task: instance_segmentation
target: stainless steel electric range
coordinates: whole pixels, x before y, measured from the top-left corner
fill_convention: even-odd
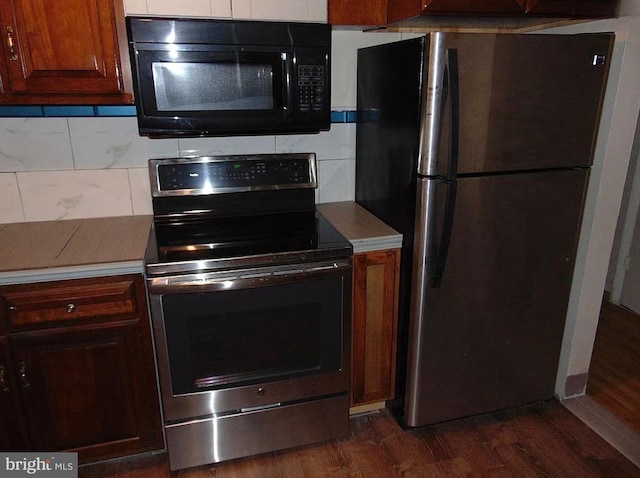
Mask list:
[[[145,268],[170,465],[173,470],[232,459],[342,437],[348,434],[349,379],[352,246],[315,208],[316,168],[314,153],[298,154],[204,157],[150,160],[154,221],[145,258]]]

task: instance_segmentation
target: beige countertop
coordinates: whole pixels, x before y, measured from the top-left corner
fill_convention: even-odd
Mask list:
[[[402,235],[390,227],[360,205],[352,201],[317,204],[317,209],[324,216],[353,244],[354,253],[358,253],[378,250],[398,248],[402,246]]]
[[[152,220],[152,216],[132,216],[5,224],[0,225],[0,284],[19,283],[85,277],[96,275],[110,275],[124,273],[141,273],[143,269],[143,259]]]
[[[152,219],[149,215],[20,223],[0,224],[0,284],[12,284],[89,277],[99,275],[111,275],[143,272],[143,260]],[[353,245],[355,253],[402,247],[402,235],[382,222],[354,201],[318,204],[317,208]]]

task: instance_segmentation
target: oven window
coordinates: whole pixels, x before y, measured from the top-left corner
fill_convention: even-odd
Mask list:
[[[173,391],[174,395],[265,382],[298,376],[338,370],[342,367],[342,277],[329,278],[261,288],[168,295],[162,296],[162,303]]]
[[[239,110],[272,110],[274,106],[274,90],[273,85],[274,73],[272,64],[236,63],[218,63],[152,62],[153,85],[155,89],[156,105],[158,111],[216,111]]]

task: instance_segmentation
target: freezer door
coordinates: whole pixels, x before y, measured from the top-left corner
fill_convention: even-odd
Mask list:
[[[444,41],[444,50],[456,50],[459,75],[459,174],[536,169],[570,166],[589,166],[592,162],[595,143],[614,34],[551,35],[545,34],[460,34],[448,33]],[[447,141],[440,141],[440,156],[446,156]],[[445,117],[441,136],[445,139],[447,134]]]
[[[408,426],[419,426],[552,398],[565,320],[588,170],[562,170],[556,171],[463,178],[457,181],[457,197],[448,254],[440,285],[429,281],[429,262],[419,271],[414,262],[406,395],[404,420]],[[446,196],[445,189],[430,181],[426,199],[417,203],[430,205],[425,212],[427,224],[416,226],[415,252],[418,261],[432,248],[427,241],[421,251],[420,230],[424,229],[439,242],[437,226],[429,226],[430,214],[435,214],[435,225],[440,224],[444,209],[438,206]]]

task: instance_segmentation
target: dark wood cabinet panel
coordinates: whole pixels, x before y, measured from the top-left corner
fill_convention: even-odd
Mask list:
[[[593,18],[614,16],[617,8],[617,0],[526,0],[526,12],[533,15],[564,16],[577,18],[584,17],[595,17]]]
[[[63,450],[80,452],[80,462],[86,462],[96,458],[104,459],[129,454],[130,450],[143,451],[156,449],[161,429],[154,424],[156,401],[148,389],[154,389],[153,376],[145,365],[144,350],[137,321],[97,328],[41,331],[12,335],[11,340],[12,356],[17,367],[20,393],[24,407],[30,445],[36,450]]]
[[[0,337],[0,451],[16,451],[23,450],[26,446],[24,431],[22,427],[21,412],[19,404],[16,398],[17,385],[14,378],[13,370],[8,350],[7,337]]]
[[[96,461],[160,449],[163,444],[154,360],[143,277],[139,275],[120,276],[6,286],[0,287],[1,306],[0,311],[7,334],[0,343],[0,357],[4,362],[7,379],[11,381],[10,392],[0,398],[0,406],[8,409],[6,416],[18,417],[18,421],[7,424],[20,431],[24,430],[22,443],[11,444],[14,449],[28,451],[78,451],[80,463]],[[0,445],[4,445],[5,436],[0,433]],[[67,304],[74,304],[69,312]]]
[[[127,104],[132,102],[130,74],[126,55],[126,37],[122,0],[66,0],[63,5],[55,0],[7,0],[0,3],[0,15],[2,22],[4,57],[2,88],[1,102],[15,104]]]
[[[388,16],[389,22],[394,22],[418,15],[424,14],[429,15],[454,15],[485,16],[521,15],[524,11],[525,3],[526,0],[487,0],[480,2],[476,0],[388,0]]]
[[[332,0],[328,2],[328,19],[329,23],[337,25],[365,25],[378,26],[387,24],[387,0]]]
[[[376,0],[372,2],[365,0],[328,0],[329,22],[338,25],[361,25],[378,26],[383,25],[386,17],[386,24],[391,24],[419,16],[432,17],[445,16],[453,18],[460,17],[458,27],[465,27],[464,17],[505,17],[525,19],[532,17],[597,18],[615,16],[618,0],[487,0],[483,1],[471,0]]]
[[[103,320],[127,319],[136,318],[138,314],[134,283],[133,279],[119,280],[106,277],[98,278],[52,282],[47,284],[29,284],[0,287],[0,296],[11,331],[21,327],[52,326],[52,322],[74,323],[83,319],[94,321],[98,319]]]
[[[399,250],[386,250],[354,255],[354,290],[352,348],[352,383],[351,406],[356,406],[388,400],[394,398],[396,359],[397,302],[399,278]]]

